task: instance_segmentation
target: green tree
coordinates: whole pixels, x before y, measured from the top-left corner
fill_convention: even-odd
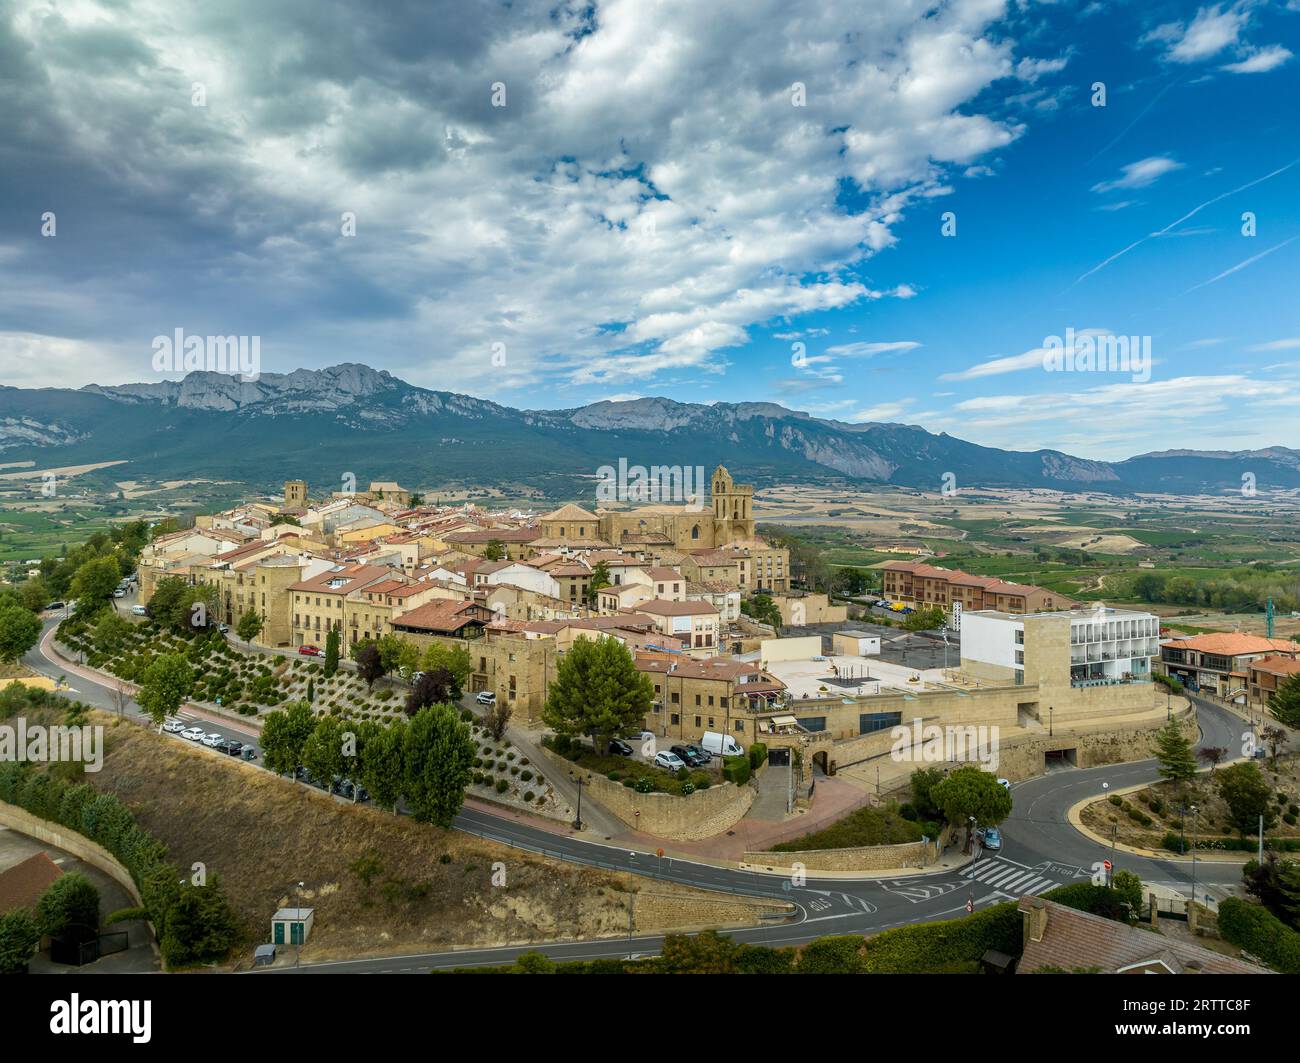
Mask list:
[[[904,618],[903,626],[906,631],[927,631],[936,629],[944,624],[947,618],[946,614],[942,607],[936,606],[922,606],[915,609]]]
[[[387,728],[371,723],[363,724],[360,745],[360,779],[377,806],[392,811],[401,796],[404,782],[403,750],[407,723],[398,721]]]
[[[335,775],[342,776],[345,772],[343,741],[344,725],[337,717],[326,716],[316,720],[313,730],[303,745],[302,763],[315,779],[328,784]]]
[[[303,762],[304,748],[315,728],[315,719],[309,705],[305,702],[295,702],[287,706],[285,710],[276,710],[268,713],[264,719],[261,735],[261,744],[265,766],[277,774],[293,773]]]
[[[612,638],[590,639],[580,636],[559,662],[554,680],[550,685],[542,720],[559,735],[590,735],[595,751],[605,750],[609,739],[641,725],[652,704],[653,687],[648,677],[636,669],[632,656],[623,644]]]
[[[168,910],[160,950],[169,969],[222,960],[234,943],[238,927],[235,918],[220,888],[217,874],[213,872],[201,886],[188,883],[180,888],[178,895]]]
[[[1274,717],[1280,722],[1291,728],[1300,727],[1300,673],[1289,677],[1279,685],[1269,702],[1268,707]]]
[[[23,582],[18,588],[18,593],[21,604],[34,613],[43,610],[52,599],[50,588],[43,576],[38,575]]]
[[[588,605],[594,607],[597,600],[598,592],[602,589],[612,585],[607,562],[601,561],[592,569],[587,596]]]
[[[42,935],[52,937],[69,937],[78,941],[90,940],[97,933],[99,925],[99,892],[86,876],[78,872],[70,872],[53,882],[39,898],[36,910],[38,927]]]
[[[757,594],[748,599],[742,600],[741,605],[742,613],[761,623],[767,624],[779,632],[783,622],[779,608],[771,597],[765,594]]]
[[[35,953],[41,937],[37,923],[26,908],[17,908],[0,915],[0,974],[15,974],[27,972],[30,959]]]
[[[919,817],[923,820],[935,820],[942,814],[942,810],[935,802],[932,795],[934,788],[943,781],[946,776],[942,768],[915,769],[911,775],[912,803]]]
[[[421,655],[420,648],[408,640],[403,639],[398,655],[398,664],[397,669],[402,678],[409,679],[414,672],[420,669]]]
[[[1012,807],[1012,796],[997,780],[994,774],[968,764],[953,771],[930,791],[932,800],[942,811],[949,824],[966,826],[967,832],[966,846],[970,845],[972,816],[978,826],[992,826],[998,824],[1010,814]]]
[[[104,556],[88,560],[78,568],[71,584],[70,592],[77,600],[76,613],[89,616],[111,601],[121,578],[121,571],[115,556]]]
[[[405,711],[408,716],[414,716],[418,711],[427,706],[450,701],[453,679],[451,674],[445,667],[437,667],[430,671],[426,671],[414,685],[407,697]]]
[[[14,600],[0,601],[0,661],[7,662],[15,661],[33,647],[40,638],[42,625],[39,617]]]
[[[1197,770],[1195,757],[1191,743],[1183,732],[1177,720],[1171,720],[1155,735],[1155,745],[1153,751],[1159,763],[1158,773],[1163,779],[1182,785],[1194,778]]]
[[[487,561],[497,561],[506,558],[506,549],[504,543],[498,539],[492,539],[486,544],[483,556]]]
[[[340,634],[338,624],[333,624],[327,632],[323,670],[323,675],[328,678],[336,674],[338,668],[340,648]]]
[[[182,578],[175,576],[167,576],[158,580],[147,606],[148,615],[162,624],[172,627],[178,627],[182,624],[183,612],[182,599],[186,593],[188,586]]]
[[[166,719],[175,713],[193,689],[194,673],[190,664],[180,654],[163,654],[155,658],[146,669],[141,679],[136,700],[155,725],[161,728]]]
[[[396,634],[388,633],[379,638],[377,645],[384,673],[390,674],[398,670],[401,664],[405,640]]]
[[[236,625],[236,633],[243,642],[250,643],[262,632],[264,624],[261,617],[254,609],[249,608],[240,618]]]
[[[1215,784],[1220,796],[1228,807],[1232,824],[1242,835],[1257,831],[1260,816],[1264,816],[1264,829],[1270,829],[1276,822],[1271,800],[1273,791],[1257,765],[1252,762],[1239,762],[1219,770],[1215,776]]]
[[[1142,912],[1144,895],[1142,879],[1136,874],[1126,870],[1117,870],[1113,872],[1111,884],[1122,902],[1126,904],[1135,919],[1140,918]]]
[[[93,641],[96,648],[102,652],[111,656],[115,655],[122,650],[133,629],[131,623],[115,611],[110,609],[105,609],[96,623],[93,632]]]
[[[426,671],[433,671],[440,667],[445,668],[453,675],[454,683],[451,697],[454,701],[459,699],[467,679],[474,670],[473,661],[468,651],[464,646],[457,644],[451,645],[439,642],[433,642],[425,649],[420,668]]]
[[[456,709],[449,705],[439,705],[421,709],[410,721],[403,737],[404,795],[415,819],[448,828],[463,804],[465,788],[470,781],[476,748],[468,724],[460,721]]]

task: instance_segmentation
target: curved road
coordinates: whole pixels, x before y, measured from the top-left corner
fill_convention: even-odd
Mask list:
[[[1108,848],[1079,833],[1065,820],[1068,808],[1089,795],[1150,781],[1158,777],[1154,759],[1083,770],[1059,770],[1016,785],[1014,812],[1002,826],[1003,849],[965,868],[897,879],[811,879],[797,887],[786,878],[644,853],[537,828],[478,809],[464,809],[453,825],[465,832],[553,858],[733,894],[791,901],[798,911],[794,920],[728,932],[738,940],[772,946],[799,944],[829,934],[861,933],[958,916],[969,902],[977,909],[1093,876],[1093,866],[1111,855]],[[269,969],[266,973],[392,973],[508,962],[522,952],[537,948],[558,960],[655,954],[663,939],[657,935],[551,944],[424,953],[403,957],[390,956]],[[77,698],[109,712],[118,711],[109,681],[80,667],[67,668],[49,646],[56,621],[47,621],[41,641],[23,659],[35,672],[64,679]],[[1120,852],[1115,863],[1147,880],[1190,893],[1191,859],[1147,859]],[[1239,749],[1244,723],[1225,710],[1198,699],[1203,744]],[[1241,862],[1196,860],[1196,896],[1220,898],[1239,882]],[[187,708],[207,728],[246,741],[257,736],[256,728]],[[144,715],[132,701],[125,711],[138,720]]]

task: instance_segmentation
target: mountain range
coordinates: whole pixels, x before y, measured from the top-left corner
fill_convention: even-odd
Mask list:
[[[1258,491],[1300,487],[1300,451],[1281,447],[1249,451],[1163,451],[1114,462],[1084,459],[1053,450],[1006,451],[896,423],[849,423],[818,418],[771,403],[683,403],[660,397],[604,402],[563,410],[519,410],[462,394],[418,388],[382,370],[350,362],[328,368],[262,375],[250,383],[222,373],[195,371],[180,380],[74,389],[23,389],[0,386],[0,463],[33,461],[42,467],[125,460],[111,471],[116,479],[215,478],[268,486],[299,477],[321,490],[350,472],[361,483],[383,478],[414,487],[461,482],[486,486],[526,485],[561,495],[608,464],[704,466],[706,474],[720,461],[741,479],[759,483],[837,478],[939,491],[947,481],[960,487],[1034,487],[1115,493],[1160,492],[1173,494],[1238,492],[1247,473]]]

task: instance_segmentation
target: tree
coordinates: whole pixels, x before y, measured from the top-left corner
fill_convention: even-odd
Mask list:
[[[783,621],[778,607],[771,597],[765,594],[756,594],[751,599],[742,600],[741,605],[742,613],[761,623],[767,624],[775,630],[779,631]]]
[[[1229,766],[1216,774],[1215,783],[1220,796],[1228,807],[1231,822],[1242,835],[1257,831],[1260,815],[1264,816],[1265,831],[1276,824],[1271,801],[1273,791],[1254,762],[1240,762]]]
[[[302,764],[314,778],[328,785],[335,776],[342,776],[345,772],[343,749],[344,724],[336,717],[326,716],[317,720],[313,729],[303,745]]]
[[[93,628],[93,639],[95,647],[109,656],[115,655],[122,649],[133,630],[131,623],[114,610],[105,609]]]
[[[39,931],[43,936],[71,938],[81,943],[94,937],[99,928],[99,892],[87,877],[79,872],[69,872],[53,882],[38,899],[36,912]]]
[[[261,617],[254,609],[250,608],[240,617],[236,625],[236,633],[243,642],[250,643],[262,632],[264,624]]]
[[[183,607],[181,601],[189,587],[182,578],[175,576],[167,576],[158,580],[147,606],[148,615],[163,624],[173,627],[180,627]]]
[[[1276,854],[1268,851],[1262,864],[1252,859],[1243,869],[1243,879],[1247,893],[1259,900],[1271,913],[1294,929],[1300,928],[1300,863],[1292,860],[1279,860]]]
[[[400,669],[405,641],[400,636],[390,633],[380,636],[377,644],[384,674],[390,674]]]
[[[407,723],[398,721],[386,728],[370,722],[362,725],[359,776],[377,806],[391,811],[401,796],[404,782],[403,751]]]
[[[932,787],[930,794],[933,801],[942,811],[949,824],[965,826],[967,830],[966,847],[971,843],[971,817],[980,826],[993,826],[1005,819],[1012,809],[1012,796],[997,780],[993,773],[984,771],[975,765],[967,764],[951,772],[943,781]]]
[[[493,538],[486,544],[483,556],[487,561],[497,561],[506,558],[506,549],[504,543],[499,539]]]
[[[38,616],[14,600],[0,601],[0,662],[14,662],[33,647],[40,638],[42,625]]]
[[[408,716],[413,716],[424,707],[449,701],[454,679],[449,670],[444,667],[438,667],[424,673],[414,685],[407,697],[405,711]]]
[[[843,593],[850,596],[862,596],[872,584],[872,577],[867,571],[856,567],[845,567],[833,572],[832,577],[832,585],[837,588]]]
[[[358,674],[367,682],[368,688],[373,688],[373,683],[385,673],[379,649],[375,643],[368,641],[361,648],[356,659]]]
[[[1279,727],[1270,725],[1261,729],[1260,738],[1268,748],[1270,753],[1270,760],[1276,760],[1280,749],[1284,746],[1287,738],[1287,732]]]
[[[206,961],[220,960],[229,952],[237,931],[235,918],[220,888],[217,874],[213,871],[203,885],[185,884],[168,910],[165,929],[160,947],[164,960],[170,969],[193,965]]]
[[[476,747],[467,724],[460,721],[455,708],[449,704],[423,708],[410,720],[403,737],[404,795],[415,819],[448,828],[463,804],[465,789],[470,780]]]
[[[592,570],[587,595],[588,604],[594,607],[597,600],[598,592],[602,589],[612,585],[608,566],[606,562],[600,560]]]
[[[420,668],[421,654],[418,646],[408,640],[403,639],[398,654],[398,663],[397,670],[402,677],[408,679]]]
[[[942,814],[942,810],[933,800],[933,789],[947,777],[942,769],[936,768],[915,769],[911,776],[912,804],[921,820],[935,820]]]
[[[267,714],[263,722],[261,741],[265,766],[277,774],[293,773],[303,762],[304,748],[315,727],[315,719],[309,705],[303,701],[290,704],[285,710],[276,710]]]
[[[137,702],[155,724],[160,728],[167,718],[174,714],[193,689],[194,675],[191,665],[180,654],[164,654],[155,658],[146,669],[140,681]]]
[[[112,596],[121,578],[121,570],[115,557],[109,555],[88,560],[78,568],[71,584],[70,592],[77,600],[76,611],[82,615],[90,615],[112,600]]]
[[[1184,784],[1194,778],[1197,771],[1195,757],[1193,753],[1191,743],[1183,733],[1178,721],[1170,720],[1156,735],[1154,753],[1159,762],[1158,772],[1161,777],[1177,784]]]
[[[1295,728],[1300,727],[1300,673],[1289,677],[1279,685],[1268,704],[1268,708],[1277,720],[1289,727]]]
[[[926,631],[936,629],[945,623],[947,618],[945,611],[939,606],[922,606],[915,609],[905,617],[903,624],[904,629],[908,631]]]
[[[30,959],[35,954],[40,938],[40,932],[35,920],[26,908],[17,908],[0,915],[0,974],[13,974],[26,973]]]
[[[494,740],[500,742],[504,737],[510,720],[512,716],[512,709],[503,701],[495,704],[486,712],[482,719],[483,725]]]
[[[1198,759],[1210,765],[1212,775],[1215,767],[1219,764],[1227,757],[1228,751],[1225,747],[1207,746],[1203,746],[1197,752]]]
[[[323,675],[328,678],[336,674],[338,669],[340,646],[340,635],[338,623],[330,626],[327,634],[323,670]]]
[[[52,598],[50,588],[44,577],[38,575],[23,582],[18,588],[18,593],[21,604],[34,613],[43,610]]]
[[[559,735],[590,735],[595,751],[607,749],[608,739],[640,726],[653,701],[653,687],[648,677],[636,669],[632,656],[623,644],[612,638],[579,637],[561,660],[549,689],[542,720]]]
[[[472,659],[467,649],[463,645],[434,642],[425,649],[421,665],[428,672],[444,666],[452,675],[454,679],[451,700],[459,700],[466,681],[474,669]]]
[[[1144,897],[1142,880],[1137,874],[1126,870],[1115,870],[1110,883],[1122,902],[1127,905],[1133,918],[1140,918]]]

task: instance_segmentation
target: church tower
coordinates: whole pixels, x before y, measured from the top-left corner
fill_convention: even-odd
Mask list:
[[[725,466],[719,465],[712,474],[711,490],[714,530],[714,546],[720,546],[737,539],[749,539],[754,537],[754,523],[752,513],[753,486],[736,484]]]

